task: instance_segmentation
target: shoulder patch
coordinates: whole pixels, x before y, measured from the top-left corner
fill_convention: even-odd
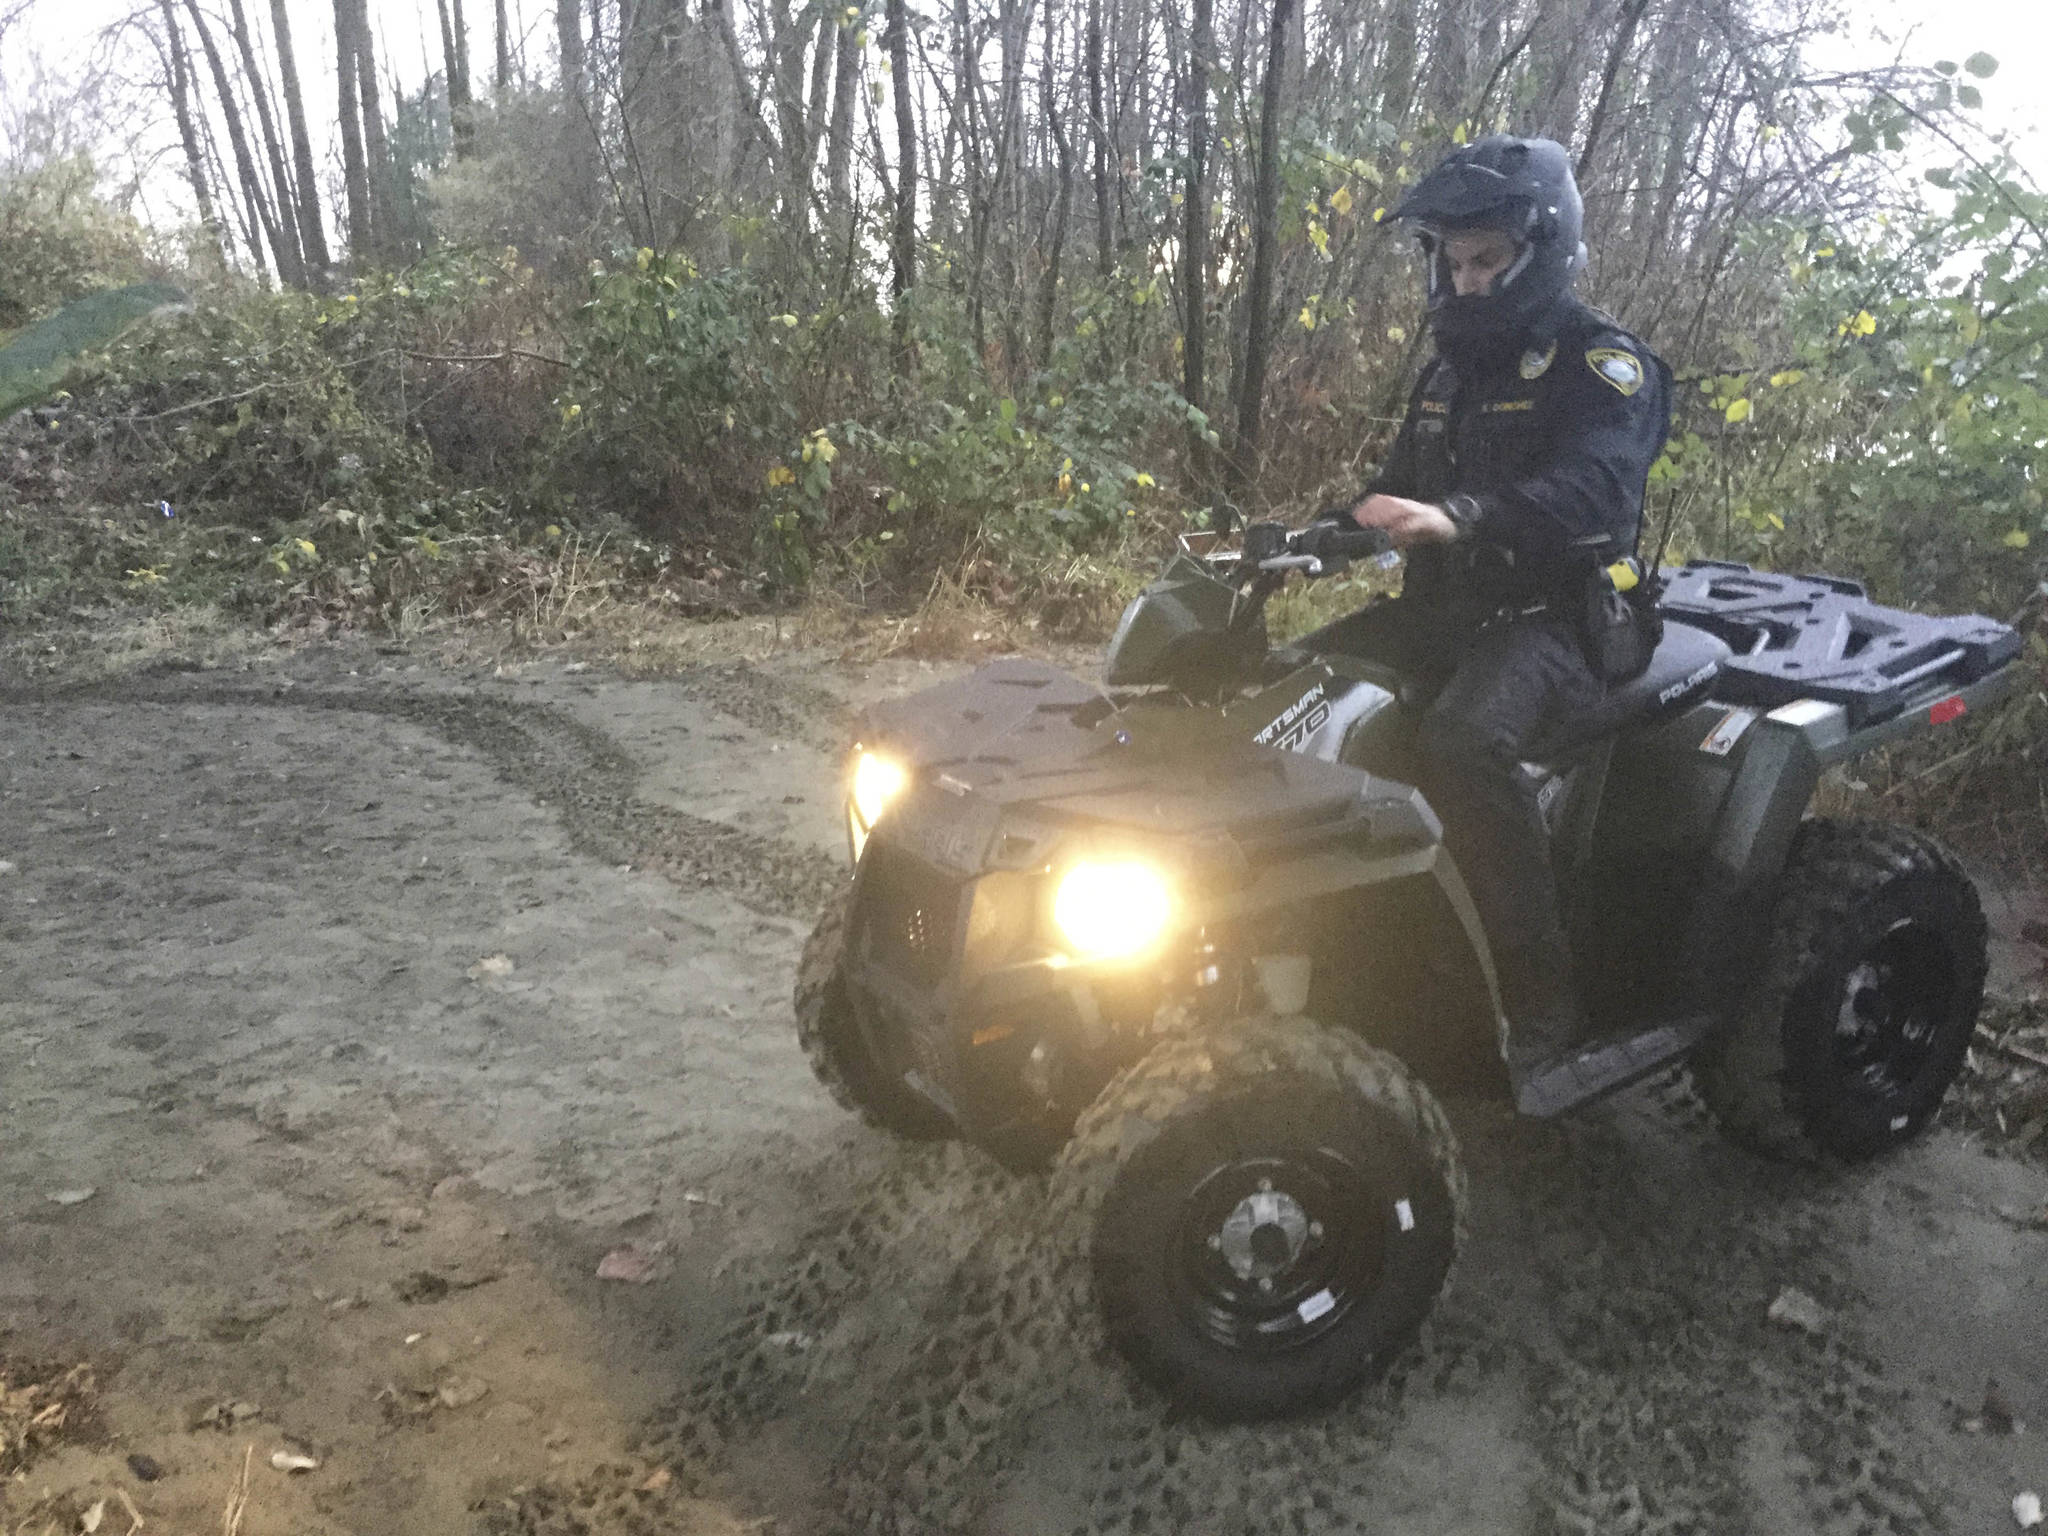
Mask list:
[[[1556,355],[1557,343],[1553,340],[1546,349],[1539,351],[1533,348],[1523,353],[1519,365],[1520,377],[1525,380],[1533,380],[1541,376],[1549,369]]]
[[[1621,348],[1604,347],[1590,349],[1586,355],[1587,363],[1596,376],[1625,396],[1632,396],[1640,389],[1644,376],[1641,361],[1631,352]]]

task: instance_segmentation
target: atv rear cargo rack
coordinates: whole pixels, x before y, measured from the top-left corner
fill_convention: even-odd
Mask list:
[[[1739,563],[1699,560],[1662,572],[1665,588],[1658,605],[1665,616],[1711,632],[1728,644],[1735,654],[1723,663],[1712,693],[1717,700],[1772,708],[1804,698],[1844,706],[1851,730],[1889,719],[1925,691],[1945,685],[1961,687],[1995,672],[2019,653],[2022,638],[2011,627],[1982,616],[1932,617],[1874,604],[1860,584],[1822,575],[1795,576],[1759,571]]]

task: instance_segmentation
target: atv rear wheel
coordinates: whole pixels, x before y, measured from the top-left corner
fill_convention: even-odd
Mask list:
[[[1962,1064],[1981,1004],[1986,970],[1986,926],[1975,887],[1953,856],[1929,837],[1893,826],[1814,820],[1800,828],[1775,907],[1765,973],[1738,1018],[1706,1041],[1693,1058],[1693,1077],[1703,1097],[1732,1139],[1779,1157],[1822,1152],[1851,1160],[1872,1155],[1917,1134],[1931,1119]]]
[[[856,888],[849,883],[830,898],[804,948],[798,972],[794,1001],[798,1039],[814,1073],[837,1101],[877,1127],[911,1140],[942,1140],[955,1134],[950,1118],[887,1071],[874,1052],[841,975]]]
[[[1168,1040],[1115,1080],[1082,1116],[1052,1175],[1059,1230],[1086,1244],[1098,1304],[1109,1339],[1143,1377],[1183,1407],[1216,1419],[1260,1419],[1326,1408],[1382,1373],[1418,1332],[1446,1285],[1463,1233],[1466,1185],[1454,1137],[1437,1102],[1395,1057],[1301,1017],[1254,1016]]]

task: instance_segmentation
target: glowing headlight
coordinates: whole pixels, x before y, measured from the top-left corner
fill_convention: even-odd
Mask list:
[[[885,757],[864,750],[859,753],[852,777],[851,796],[854,808],[865,829],[872,829],[890,804],[907,784],[907,773],[901,765]]]
[[[1173,908],[1166,882],[1155,868],[1137,861],[1078,863],[1064,876],[1054,897],[1053,917],[1062,937],[1081,957],[1108,958],[1140,954],[1163,936]]]

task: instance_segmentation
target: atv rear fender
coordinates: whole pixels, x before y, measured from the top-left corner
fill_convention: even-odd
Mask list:
[[[1740,997],[1760,951],[1773,901],[1793,840],[1824,771],[1882,746],[1966,718],[2004,696],[2015,684],[2009,666],[1961,687],[1937,681],[1916,692],[1895,715],[1855,729],[1845,705],[1804,698],[1770,710],[1710,700],[1617,747],[1596,833],[1596,865],[1611,872],[1612,886],[1586,927],[1627,928],[1618,905],[1648,900],[1662,886],[1684,908],[1669,972],[1620,982],[1611,1010],[1641,1018],[1678,1018],[1718,1012]],[[1595,931],[1585,941],[1599,968],[1624,973],[1629,963],[1613,946],[1600,957],[1601,935]]]

